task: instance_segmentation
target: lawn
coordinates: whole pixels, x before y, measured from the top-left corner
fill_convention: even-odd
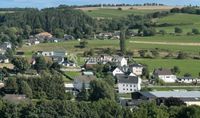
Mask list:
[[[135,59],[136,62],[148,65],[150,71],[153,72],[154,69],[157,68],[169,68],[169,69],[175,66],[178,66],[179,67],[181,72],[178,76],[182,76],[186,73],[189,73],[193,75],[191,76],[197,77],[200,71],[200,60],[196,60],[190,59],[184,60],[168,59]]]
[[[77,76],[80,76],[82,74],[79,72],[73,72],[75,71],[69,72],[70,71],[66,72],[65,73],[65,74],[73,78]]]
[[[179,42],[192,43],[196,43],[196,42],[200,43],[200,35],[193,35],[189,36],[185,35],[179,36],[172,35],[169,35],[165,34],[167,35],[159,35],[147,37],[136,37],[132,38],[132,40],[141,41],[150,41],[155,42],[153,41],[158,42]]]
[[[110,9],[103,9],[99,8],[99,9],[84,11],[85,13],[92,17],[96,17],[99,18],[97,17],[104,18],[117,18],[126,16],[131,14],[138,15],[144,15],[150,13],[156,12],[157,11],[161,11],[159,10],[143,10],[131,9],[133,10],[129,9],[127,10],[126,8],[126,10]]]

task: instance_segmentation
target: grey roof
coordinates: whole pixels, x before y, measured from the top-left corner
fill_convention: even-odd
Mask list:
[[[54,56],[61,57],[65,57],[66,52],[64,51],[54,51]]]
[[[121,75],[116,75],[118,82],[119,83],[130,83],[137,84],[139,80],[139,78],[135,76]]]
[[[0,59],[3,60],[8,59],[5,55],[0,55]]]
[[[140,64],[134,63],[135,64],[132,64],[128,67],[144,67]]]
[[[96,77],[92,75],[93,76],[80,75],[82,76],[78,76],[73,79],[76,81],[87,83],[91,83],[89,82],[96,79]]]
[[[170,69],[166,69],[160,68],[155,70],[154,69],[154,74],[159,75],[173,75]]]
[[[87,64],[97,64],[97,60],[93,58],[91,58],[87,60],[86,63]]]
[[[200,98],[200,91],[158,91],[154,92],[140,92],[143,96],[150,97],[155,97],[160,98],[162,97],[167,98],[171,97],[180,98]]]
[[[121,62],[124,57],[116,55],[114,55],[112,60],[115,62]]]

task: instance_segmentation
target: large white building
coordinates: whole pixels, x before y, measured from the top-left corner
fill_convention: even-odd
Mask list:
[[[130,93],[134,92],[142,90],[141,89],[141,78],[140,78],[136,76],[120,75],[115,76],[117,77],[117,81],[118,91],[120,93]]]
[[[170,69],[165,69],[162,68],[154,70],[154,74],[153,72],[154,78],[158,78],[162,80],[166,83],[172,83],[176,82],[177,79],[176,75],[173,74]]]

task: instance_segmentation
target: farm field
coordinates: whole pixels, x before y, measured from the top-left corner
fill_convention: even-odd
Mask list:
[[[127,40],[127,49],[132,51],[142,49],[154,49],[156,48],[162,50],[175,52],[182,51],[194,54],[199,54],[200,50],[200,46],[184,45],[170,45],[166,44],[164,45],[158,44],[154,44],[154,42],[174,42],[179,43],[177,42],[184,43],[200,43],[200,39],[199,36],[171,36],[165,35],[167,36],[163,36],[143,37],[136,37],[132,39]],[[77,53],[82,52],[85,50],[89,50],[89,48],[110,48],[119,49],[119,40],[88,40],[88,48],[82,49],[73,47],[79,45],[79,41],[70,41],[55,43],[45,43],[37,45],[29,46],[24,46],[17,50],[23,51],[26,53],[24,54],[31,55],[33,51],[34,52],[42,50],[44,51],[59,50],[66,50],[70,53],[71,52],[75,52]],[[152,42],[151,44],[139,43],[135,43],[131,41],[148,41]]]
[[[124,17],[131,14],[138,15],[144,15],[150,13],[156,12],[157,11],[161,11],[159,10],[146,10],[130,9],[123,10],[113,9],[104,9],[98,8],[100,9],[90,10],[84,11],[85,13],[92,17],[97,18],[115,18]]]
[[[182,28],[183,32],[184,33],[191,32],[193,28],[196,28],[200,30],[200,19],[199,15],[191,14],[175,13],[177,14],[170,15],[166,17],[161,18],[156,20],[158,24],[163,24],[165,23],[170,24],[175,26],[159,27],[157,27],[157,31],[161,30],[162,29],[166,31],[168,33],[172,33],[174,32],[174,28],[177,27],[178,27]]]
[[[184,60],[168,59],[135,59],[135,61],[140,63],[148,65],[150,72],[154,72],[152,71],[156,68],[170,68],[168,69],[175,67],[173,66],[177,66],[179,67],[181,72],[180,73],[178,76],[182,76],[186,73],[190,73],[192,76],[197,77],[200,71],[200,60],[196,60],[190,59]]]

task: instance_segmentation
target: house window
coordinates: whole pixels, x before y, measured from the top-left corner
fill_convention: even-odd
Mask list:
[[[125,88],[122,89],[125,90]]]
[[[132,91],[132,89],[129,90]]]
[[[128,89],[127,90],[128,92]]]
[[[132,87],[132,85],[129,86]]]
[[[128,87],[128,83],[126,86]]]
[[[125,84],[122,85],[125,86]]]
[[[135,84],[134,87],[136,87]]]

